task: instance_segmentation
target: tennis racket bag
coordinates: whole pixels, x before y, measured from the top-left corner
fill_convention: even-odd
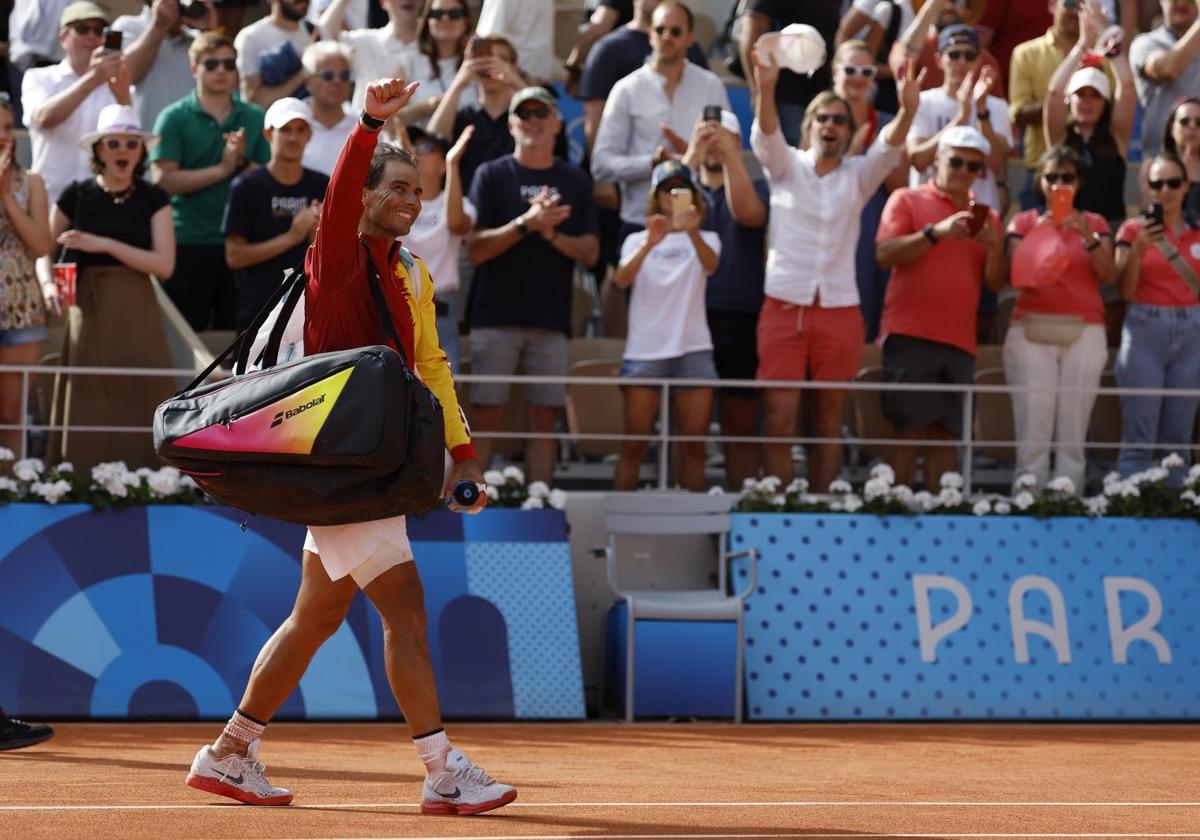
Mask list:
[[[445,444],[442,409],[434,394],[418,379],[405,357],[388,346],[379,345],[319,354],[276,366],[282,333],[305,288],[305,272],[297,271],[284,281],[247,329],[185,389],[157,407],[154,420],[154,447],[161,458],[195,480],[201,489],[219,501],[257,515],[305,525],[336,525],[422,512],[438,503],[443,485]],[[236,371],[246,371],[250,345],[266,318],[283,301],[260,358],[261,370],[216,383],[201,385],[223,360],[237,351]],[[385,333],[400,348],[404,348],[390,319],[374,266],[369,266],[369,280]]]

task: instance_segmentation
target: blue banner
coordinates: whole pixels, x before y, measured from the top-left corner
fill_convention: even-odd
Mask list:
[[[747,709],[757,720],[896,719],[1171,719],[1200,717],[1200,527],[1196,521],[999,517],[863,517],[836,515],[736,514],[732,539],[735,549],[759,548],[758,585],[746,610]],[[748,580],[748,564],[741,563],[734,578],[743,587]]]

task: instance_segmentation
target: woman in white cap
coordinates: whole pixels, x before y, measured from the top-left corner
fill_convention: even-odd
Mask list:
[[[1124,188],[1127,156],[1137,102],[1132,73],[1127,56],[1120,52],[1109,60],[1116,77],[1115,92],[1103,68],[1103,57],[1089,52],[1097,37],[1097,27],[1090,14],[1080,13],[1080,38],[1052,76],[1043,106],[1043,127],[1048,148],[1062,145],[1075,150],[1084,162],[1084,186],[1076,196],[1076,208],[1102,215],[1115,228],[1125,216]]]
[[[97,128],[81,137],[79,146],[91,152],[94,177],[68,185],[50,212],[51,231],[65,252],[60,259],[77,265],[75,305],[67,312],[62,358],[63,365],[119,367],[165,367],[172,363],[152,282],[166,280],[174,271],[175,239],[169,198],[163,190],[142,178],[147,165],[147,148],[157,136],[141,130],[135,108],[110,104],[101,111]],[[175,390],[172,379],[122,376],[69,375],[58,378],[53,411],[54,424],[146,427],[157,404]],[[71,461],[78,470],[102,461],[123,460],[132,468],[157,463],[149,434],[77,433],[69,429],[51,435],[50,458]]]
[[[7,94],[0,94],[0,365],[32,365],[37,363],[47,336],[46,315],[34,268],[34,260],[49,253],[53,245],[47,222],[47,193],[40,175],[26,172],[15,160],[15,141],[13,105]],[[0,425],[20,424],[21,388],[22,377],[18,374],[0,374]],[[20,453],[20,432],[16,430],[0,430],[0,447]]]

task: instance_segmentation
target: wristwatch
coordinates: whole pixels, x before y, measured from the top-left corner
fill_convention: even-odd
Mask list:
[[[1093,232],[1089,238],[1085,247],[1086,251],[1091,252],[1100,247],[1102,240],[1099,234]]]
[[[977,113],[977,118],[980,120],[990,120],[990,110],[982,110]]]
[[[529,229],[525,221],[522,216],[518,216],[515,222],[516,228],[522,237],[527,236],[529,232]]]
[[[938,240],[933,223],[926,223],[922,229],[922,234],[929,240],[931,244],[937,244]]]
[[[363,126],[370,131],[377,132],[385,125],[386,120],[381,120],[370,115],[364,110],[360,115],[360,121]]]

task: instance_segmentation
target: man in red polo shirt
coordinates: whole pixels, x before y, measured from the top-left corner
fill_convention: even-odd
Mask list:
[[[310,528],[304,547],[301,583],[294,610],[265,645],[256,660],[240,704],[215,744],[199,749],[186,780],[194,788],[255,805],[287,805],[293,792],[270,784],[258,754],[264,728],[298,684],[317,650],[342,624],[355,594],[360,588],[380,613],[384,628],[384,653],[389,681],[411,731],[416,751],[427,769],[420,811],[427,814],[470,815],[498,808],[517,798],[515,788],[498,783],[451,744],[442,726],[437,690],[427,642],[423,592],[402,515],[374,521]],[[458,406],[451,373],[437,337],[434,285],[422,261],[401,248],[397,238],[408,234],[422,207],[418,158],[400,147],[378,143],[378,130],[411,99],[417,85],[394,79],[367,84],[363,113],[345,143],[332,174],[313,243],[306,256],[304,352],[311,354],[388,343],[368,280],[369,265],[377,271],[387,309],[407,359],[443,406],[446,444],[455,463],[447,487],[461,480],[483,482],[467,424]],[[482,494],[470,513],[483,508]]]
[[[882,314],[883,367],[886,381],[905,383],[943,382],[965,384],[972,382],[976,347],[976,316],[983,283],[996,292],[1003,287],[1007,274],[997,211],[972,202],[971,187],[984,172],[991,145],[973,126],[954,126],[943,132],[937,149],[934,180],[918,187],[895,190],[888,199],[877,234],[876,256],[882,266],[892,269]],[[883,394],[883,412],[902,438],[917,440],[954,440],[962,437],[962,393],[890,392]],[[956,447],[944,445],[925,446],[925,486],[937,490],[942,473],[956,468]],[[895,446],[889,458],[898,482],[911,486],[915,477],[917,445]]]

